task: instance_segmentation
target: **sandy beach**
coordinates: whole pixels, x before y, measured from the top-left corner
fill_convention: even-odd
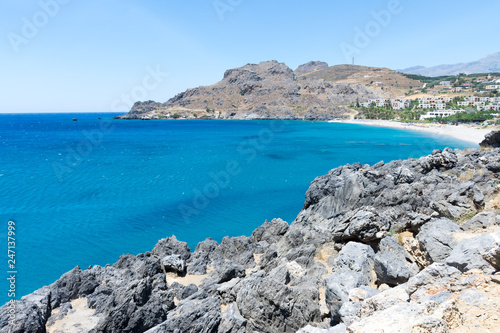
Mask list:
[[[488,128],[482,128],[482,126],[476,125],[459,125],[455,126],[451,125],[431,124],[425,123],[402,123],[393,121],[379,120],[341,120],[339,121],[335,120],[329,122],[335,122],[355,124],[374,126],[395,128],[400,129],[419,131],[427,132],[435,134],[448,136],[478,145],[484,138],[486,134],[494,130],[498,130],[498,126],[488,126]]]

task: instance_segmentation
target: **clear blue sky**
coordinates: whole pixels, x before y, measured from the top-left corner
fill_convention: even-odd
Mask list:
[[[491,0],[461,1],[400,0],[389,20],[384,16],[383,24],[373,25],[375,20],[371,12],[388,11],[395,0],[320,1],[208,0],[181,1],[81,0],[0,0],[0,76],[0,112],[84,112],[127,111],[130,96],[138,96],[163,102],[188,88],[215,83],[221,79],[226,69],[273,59],[283,62],[292,68],[311,60],[323,60],[331,65],[349,62],[342,51],[341,45],[355,46],[356,27],[362,30],[372,28],[368,46],[357,42],[356,64],[387,67],[395,69],[419,65],[429,66],[447,63],[467,62],[500,51],[498,39],[498,17],[500,2]],[[163,72],[156,80],[148,73],[157,69]],[[29,29],[32,24],[38,31]]]

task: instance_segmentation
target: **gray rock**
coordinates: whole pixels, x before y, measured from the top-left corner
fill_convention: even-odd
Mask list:
[[[11,301],[0,307],[0,333],[7,333],[14,332],[16,333],[33,332],[37,333],[41,332],[45,332],[45,326],[51,313],[50,291],[50,287],[44,287],[37,290],[33,293],[22,297],[21,300]]]
[[[248,329],[246,329],[248,321],[244,318],[240,314],[238,309],[236,303],[232,303],[224,314],[222,320],[218,329],[218,333],[246,333]]]
[[[182,275],[186,273],[186,263],[184,259],[179,255],[169,255],[162,258],[161,263],[163,269],[165,273],[172,272]]]
[[[299,264],[306,268],[312,267],[315,263],[314,258],[317,251],[316,247],[312,243],[307,245],[303,245],[292,249],[286,254],[286,259],[289,261],[295,261]]]
[[[361,316],[364,317],[370,316],[372,314],[377,311],[381,311],[389,308],[400,303],[405,303],[410,301],[410,297],[406,290],[403,286],[398,286],[377,294],[367,299],[362,303],[359,311]]]
[[[428,156],[422,157],[419,160],[420,164],[424,170],[428,172],[433,169],[444,167],[444,168],[449,169],[453,167],[457,164],[458,160],[456,154],[451,149],[447,148],[443,151],[439,150],[441,149],[434,150],[432,154]]]
[[[486,134],[484,139],[480,144],[481,147],[486,148],[495,148],[500,147],[500,131],[493,131],[491,132]]]
[[[190,284],[184,288],[178,293],[177,292],[177,297],[179,300],[183,300],[198,292],[198,288],[197,286],[193,284]]]
[[[217,332],[220,323],[222,318],[220,307],[220,302],[218,298],[210,296],[203,291],[199,292],[180,302],[176,309],[169,312],[166,320],[153,328],[147,331],[149,333],[162,333],[166,332],[173,333],[183,332],[190,333],[208,333]]]
[[[496,225],[500,223],[500,217],[496,214],[492,212],[484,212],[476,215],[472,218],[467,221],[462,225],[462,229],[468,231],[475,231],[487,228],[493,225]]]
[[[470,304],[474,306],[478,306],[483,304],[488,301],[488,297],[486,296],[484,292],[481,292],[474,288],[470,288],[472,289],[467,289],[462,291],[458,297],[467,303]]]
[[[393,174],[394,180],[394,184],[405,183],[412,183],[416,178],[415,174],[409,169],[405,167],[399,167],[398,169],[397,167]]]
[[[485,247],[485,251],[483,255],[484,260],[486,261],[494,268],[498,271],[500,271],[500,241],[497,240],[497,241],[486,248]]]
[[[416,275],[409,279],[406,285],[406,289],[410,295],[414,294],[418,290],[420,289],[424,291],[430,286],[443,287],[449,284],[453,279],[457,279],[462,274],[459,270],[451,266],[441,263],[434,263],[423,270]]]
[[[157,257],[162,258],[166,256],[174,255],[178,255],[185,261],[189,260],[192,254],[187,244],[188,243],[178,241],[176,237],[172,236],[173,237],[163,239],[158,242],[151,253]]]
[[[40,308],[35,303],[27,301],[15,301],[15,319],[9,322],[10,317],[9,314],[9,302],[0,308],[0,333],[23,333],[27,332],[42,333],[46,333],[45,325],[48,318],[44,317]]]
[[[334,260],[334,269],[333,273],[325,277],[326,295],[326,302],[329,307],[333,324],[339,323],[340,319],[340,310],[343,303],[349,301],[349,292],[351,289],[370,285],[373,281],[372,273],[374,262],[373,264],[374,251],[367,245],[350,241],[340,252],[338,257]]]
[[[191,263],[187,266],[187,272],[188,274],[197,275],[205,275],[207,272],[207,267],[211,262],[210,258],[210,254],[206,252],[195,252],[192,257]]]
[[[384,283],[393,286],[406,282],[411,276],[417,274],[419,270],[417,265],[412,262],[405,250],[401,245],[399,245],[396,239],[392,237],[385,237],[379,244],[379,250],[374,258],[374,268],[380,283]]]
[[[480,269],[486,274],[493,274],[497,269],[489,262],[485,260],[484,255],[488,256],[487,253],[497,247],[500,240],[500,232],[487,234],[472,238],[461,240],[445,261],[449,265],[458,268],[461,272],[466,272],[472,269]]]
[[[442,262],[446,259],[457,244],[453,237],[452,233],[460,231],[460,227],[455,223],[447,219],[442,219],[434,220],[427,223],[422,226],[420,231],[416,238],[426,251],[433,262]]]
[[[84,297],[92,293],[97,287],[99,283],[94,275],[91,271],[83,271],[78,267],[76,267],[69,272],[64,274],[61,278],[49,287],[51,291],[51,308],[58,308],[62,303],[66,303],[72,300],[80,297]]]
[[[347,332],[347,328],[345,324],[339,324],[334,327],[329,328],[327,329],[323,329],[315,327],[309,325],[296,332],[299,333],[343,333]]]
[[[217,282],[220,284],[231,280],[237,278],[245,277],[246,274],[244,266],[236,264],[229,262],[225,262],[217,267],[213,274],[216,276]]]
[[[237,305],[242,316],[247,319],[254,329],[254,330],[264,332],[295,332],[308,324],[320,322],[319,295],[318,290],[313,284],[305,283],[292,287],[288,286],[269,277],[264,278],[258,277],[248,277],[239,284],[239,289],[237,295]]]
[[[253,251],[255,248],[255,244],[251,242],[251,237],[242,236],[238,237],[224,237],[220,244],[211,254],[211,260],[216,261],[222,262],[228,260],[240,265],[247,267],[254,267],[255,263],[253,255]]]
[[[270,244],[277,243],[284,234],[288,231],[289,227],[288,223],[287,223],[281,219],[274,219],[270,222],[266,221],[263,225],[254,230],[251,237],[252,241],[256,243],[258,242],[265,241]]]
[[[227,305],[225,304],[231,303],[236,301],[236,288],[235,288],[241,280],[240,278],[235,278],[227,282],[220,284],[217,289],[217,292],[221,299],[223,304]]]
[[[167,286],[164,280],[162,281],[160,273],[156,278],[150,277],[138,280],[134,280],[121,287],[117,288],[113,291],[113,302],[108,302],[109,308],[104,310],[97,325],[92,331],[93,333],[102,332],[116,333],[121,332],[143,332],[161,323],[167,319],[167,313],[175,307],[173,299],[174,295],[166,290]],[[102,304],[95,305],[102,308]]]
[[[425,317],[421,319],[420,319],[414,324],[412,328],[412,332],[419,332],[426,333],[424,332],[435,333],[448,333],[449,329],[445,321],[442,319],[431,317]]]
[[[318,61],[312,61],[307,63],[299,66],[297,68],[294,72],[297,74],[303,74],[323,69],[328,68],[328,64],[326,62]]]

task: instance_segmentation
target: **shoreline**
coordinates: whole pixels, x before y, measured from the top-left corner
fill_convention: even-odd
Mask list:
[[[333,120],[328,123],[342,123],[362,125],[382,127],[401,129],[424,132],[446,136],[472,143],[478,146],[486,134],[496,129],[497,126],[490,126],[485,129],[478,125],[466,125],[462,124],[454,126],[454,125],[431,124],[427,123],[403,123],[385,120]]]

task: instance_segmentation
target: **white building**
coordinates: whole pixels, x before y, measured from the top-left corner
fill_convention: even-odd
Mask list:
[[[446,117],[454,115],[459,112],[462,112],[462,110],[441,110],[439,111],[430,111],[420,117],[420,120],[422,120],[439,117]]]

